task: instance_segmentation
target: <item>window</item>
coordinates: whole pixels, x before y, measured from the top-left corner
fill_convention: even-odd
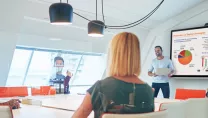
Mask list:
[[[57,53],[49,52],[38,51],[34,51],[34,53],[32,57],[31,63],[29,67],[29,68],[24,85],[29,86],[33,86],[48,85],[49,83],[50,76],[52,72],[53,65],[53,61],[54,57],[58,54]]]
[[[62,56],[65,62],[65,64],[63,70],[64,73],[62,74],[66,74],[67,69],[68,70],[74,74],[76,73],[76,70],[79,64],[79,62],[82,56],[81,54],[63,54],[60,56]]]
[[[104,71],[106,67],[105,60],[105,55],[100,56],[96,56],[84,55],[81,60],[79,66],[78,65],[76,73],[75,75],[70,82],[71,90],[69,90],[73,93],[78,91],[82,92],[80,93],[86,92],[87,89],[85,88],[88,88],[93,85],[96,81],[101,79],[103,75]],[[81,89],[84,88],[86,89]]]
[[[10,69],[8,76],[7,82],[6,86],[21,86],[23,83],[26,71],[30,56],[32,51],[19,49],[16,49],[14,52],[13,58]]]
[[[62,74],[66,76],[66,74],[67,70],[73,73],[73,75],[69,83],[71,93],[82,93],[84,92],[98,80],[100,80],[102,77],[106,67],[105,66],[105,55],[103,54],[89,53],[83,53],[71,51],[50,50],[46,49],[31,48],[21,47],[17,47],[17,48],[14,53],[12,63],[10,69],[9,75],[7,81],[7,86],[23,86],[21,85],[30,86],[35,86],[50,85],[49,81],[50,79],[54,79],[53,77],[56,73],[56,69],[54,66],[54,58],[57,56],[61,56],[64,60],[64,66],[62,72]]]

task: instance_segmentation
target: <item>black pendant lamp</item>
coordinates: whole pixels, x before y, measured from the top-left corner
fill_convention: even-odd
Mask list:
[[[97,37],[103,37],[104,35],[104,30],[105,26],[104,22],[97,20],[97,0],[96,1],[96,20],[93,20],[88,23],[88,36]]]
[[[61,0],[60,3],[56,3],[52,4],[49,8],[49,12],[50,20],[51,24],[60,25],[65,25],[72,24],[73,16],[73,9],[71,5],[69,3],[68,5],[68,0],[67,1],[67,3],[61,3]]]
[[[96,20],[92,20],[94,21],[90,21],[88,24],[88,35],[94,37],[103,37],[104,33],[104,23],[102,21]]]

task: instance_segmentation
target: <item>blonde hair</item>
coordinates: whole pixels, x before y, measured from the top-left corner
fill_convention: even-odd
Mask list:
[[[140,66],[140,44],[138,39],[136,35],[132,33],[125,32],[117,34],[112,40],[111,40],[108,51],[108,59],[107,72],[107,76],[131,76],[135,75],[139,76],[140,74],[141,69]]]

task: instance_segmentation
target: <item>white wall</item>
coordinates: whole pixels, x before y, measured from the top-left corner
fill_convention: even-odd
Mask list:
[[[92,43],[88,42],[72,40],[50,40],[50,38],[48,37],[34,35],[22,34],[18,34],[18,36],[17,45],[30,47],[43,48],[50,49],[67,50],[83,51],[90,52],[92,51]]]
[[[169,56],[170,54],[170,40],[171,30],[176,29],[186,28],[204,26],[204,24],[208,22],[206,16],[208,16],[208,10],[207,5],[208,7],[208,1],[204,1],[204,2],[188,10],[169,20],[154,29],[152,29],[147,37],[146,41],[142,50],[142,66],[143,72],[142,70],[141,78],[148,82],[151,86],[152,78],[147,75],[148,68],[150,65],[153,58],[155,58],[154,50],[154,46],[159,45],[163,47],[164,52],[164,56]],[[171,98],[174,98],[175,94],[175,89],[178,88],[187,88],[200,89],[204,89],[208,88],[208,78],[198,78],[194,77],[196,78],[171,78],[170,81],[171,94]],[[160,92],[160,97],[162,97]]]
[[[16,1],[10,0],[4,0],[6,1],[1,1],[0,8],[0,12],[1,16],[0,21],[1,25],[0,26],[0,56],[1,54],[0,63],[1,66],[0,71],[0,86],[2,86],[6,85],[7,78],[10,67],[12,60],[14,51],[16,46],[16,42],[18,38],[18,35],[16,34],[20,29],[21,24],[23,20],[23,13],[20,8],[24,7],[25,0],[20,0]],[[12,3],[14,4],[11,4]]]
[[[21,27],[20,37],[18,40],[17,45],[33,46],[36,47],[46,48],[61,49],[66,50],[83,51],[88,52],[105,53],[109,42],[112,38],[113,36],[119,32],[127,31],[129,32],[133,32],[140,38],[141,46],[143,46],[142,44],[144,43],[145,39],[148,34],[149,30],[144,28],[138,27],[136,27],[131,29],[121,30],[109,30],[111,31],[109,34],[108,29],[104,32],[104,37],[99,38],[93,37],[89,37],[87,33],[87,24],[85,28],[85,26],[75,27],[77,26],[73,24],[68,26],[54,26],[47,22],[42,22],[34,20],[26,19],[24,19],[24,20]],[[59,41],[54,41],[48,40],[51,38],[54,38],[63,39]],[[82,22],[84,21],[79,21]]]
[[[12,61],[14,50],[16,46],[17,35],[16,35],[12,33],[10,33],[0,32],[0,41],[1,39],[0,48],[0,56],[1,54],[0,63],[1,66],[0,71],[0,86],[2,86],[6,85],[7,77],[8,77],[8,73],[10,69],[10,66]]]

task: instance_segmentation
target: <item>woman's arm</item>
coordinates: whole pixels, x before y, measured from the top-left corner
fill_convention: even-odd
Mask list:
[[[12,109],[16,109],[20,108],[20,104],[18,104],[22,102],[18,99],[12,99],[8,101],[3,103],[0,103],[0,105],[7,105],[11,107]]]
[[[82,103],[79,107],[75,112],[72,117],[73,118],[87,118],[90,114],[92,110],[91,95],[88,93],[87,93]]]

